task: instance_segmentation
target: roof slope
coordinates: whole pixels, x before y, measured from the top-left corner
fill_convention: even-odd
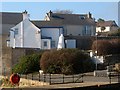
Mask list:
[[[32,20],[34,21],[30,21],[38,27],[62,27],[63,25],[61,20],[48,21],[36,21]]]
[[[109,20],[111,21],[101,21],[96,23],[97,28],[98,27],[102,27],[111,26],[116,26],[118,25],[114,22],[116,21]]]
[[[95,22],[96,21],[92,18],[88,18],[88,15],[86,14],[63,14],[55,13],[51,13],[51,16],[48,12],[47,14],[49,17],[51,22],[52,21],[57,20],[61,20],[63,24],[77,25],[96,25]]]
[[[2,24],[17,24],[22,21],[23,18],[22,13],[18,13],[4,12],[0,12],[0,17],[2,17]]]
[[[52,26],[57,27],[61,27],[65,25],[94,25],[95,26],[96,25],[95,21],[91,18],[89,18],[88,19],[87,14],[63,14],[55,13],[51,13],[50,17],[49,17],[50,19],[50,21],[36,21],[32,20],[31,22],[35,24],[36,26],[41,27],[54,27]],[[49,15],[49,13],[47,13],[48,17]]]

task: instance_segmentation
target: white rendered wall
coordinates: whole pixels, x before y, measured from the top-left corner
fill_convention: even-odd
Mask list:
[[[18,27],[18,33],[19,34],[15,35],[15,41],[14,38],[14,33],[15,32],[11,31],[10,36],[10,46],[13,47],[29,48],[41,48],[41,34],[39,33],[40,31],[40,29],[38,28],[27,19],[25,19],[25,20],[19,23],[19,24],[12,28],[14,31],[16,27],[17,29]]]
[[[106,29],[103,31],[103,32],[107,32],[110,31],[110,27],[108,26],[104,28]],[[102,32],[102,30],[101,31],[101,27],[96,27],[96,32]]]
[[[59,37],[61,34],[63,29],[61,28],[41,28],[41,32],[42,36],[51,37],[52,41],[55,41],[55,48],[57,48]]]

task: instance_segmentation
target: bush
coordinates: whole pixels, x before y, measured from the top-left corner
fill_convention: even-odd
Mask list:
[[[120,34],[120,28],[117,30],[109,31],[107,34],[107,36],[118,36],[119,38]]]
[[[97,40],[93,42],[92,46],[92,50],[95,51],[97,50],[97,55],[101,56],[102,55],[106,55],[115,54],[119,54],[120,52],[120,39],[111,39],[109,40]]]
[[[39,59],[40,60],[42,53],[38,54],[27,55],[22,57],[21,57],[18,63],[19,64],[17,64],[14,66],[12,71],[15,73],[24,74],[35,72],[40,70],[39,63],[40,63]]]
[[[91,71],[94,69],[94,65],[92,61],[88,55],[81,51],[77,49],[64,49],[60,50],[53,50],[45,52],[43,54],[40,61],[40,65],[41,69],[45,72],[43,73],[51,73],[55,74],[54,73],[60,74],[64,73],[62,74],[75,74],[84,72]]]
[[[120,72],[120,63],[116,63],[115,66],[114,70],[117,70],[115,71]]]

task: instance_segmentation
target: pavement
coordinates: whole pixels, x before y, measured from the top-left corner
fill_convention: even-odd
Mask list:
[[[89,88],[89,90],[92,88],[90,87],[96,87],[97,88],[102,87],[106,85],[106,86],[110,84],[109,83],[99,82],[100,83],[96,82],[86,82],[82,83],[74,83],[64,84],[50,85],[46,85],[33,87],[31,86],[27,87],[23,87],[9,88],[1,88],[0,90],[78,90],[86,88]],[[113,83],[110,85],[115,84],[117,83]]]

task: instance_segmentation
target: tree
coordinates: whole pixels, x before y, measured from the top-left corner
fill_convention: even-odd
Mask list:
[[[120,37],[120,27],[118,30],[110,31],[107,33],[107,36],[116,36]]]
[[[92,45],[92,49],[93,51],[97,51],[97,55],[100,55],[98,56],[103,55],[107,55],[111,54],[112,44],[108,41],[110,40],[97,40],[95,41],[94,41]]]
[[[112,54],[120,54],[120,39],[113,39],[109,42],[112,44]]]
[[[120,54],[120,39],[111,39],[109,40],[98,40],[94,41],[92,45],[92,49],[93,51],[97,51],[98,56],[99,55],[103,55],[116,54]]]
[[[99,17],[98,22],[104,22],[105,20],[101,18],[100,19]]]
[[[39,61],[41,57],[42,53],[38,54],[27,55],[22,57],[21,57],[18,63],[14,66],[12,70],[14,73],[25,74],[34,72],[38,72],[40,69],[39,65],[40,63],[39,62],[41,61]]]
[[[104,32],[105,28],[106,29],[103,25],[101,28],[101,32]]]
[[[74,12],[70,10],[65,9],[67,10],[61,10],[57,9],[53,11],[54,13],[65,14],[72,14]]]
[[[120,63],[116,63],[115,66],[114,70],[115,70],[120,73]]]

